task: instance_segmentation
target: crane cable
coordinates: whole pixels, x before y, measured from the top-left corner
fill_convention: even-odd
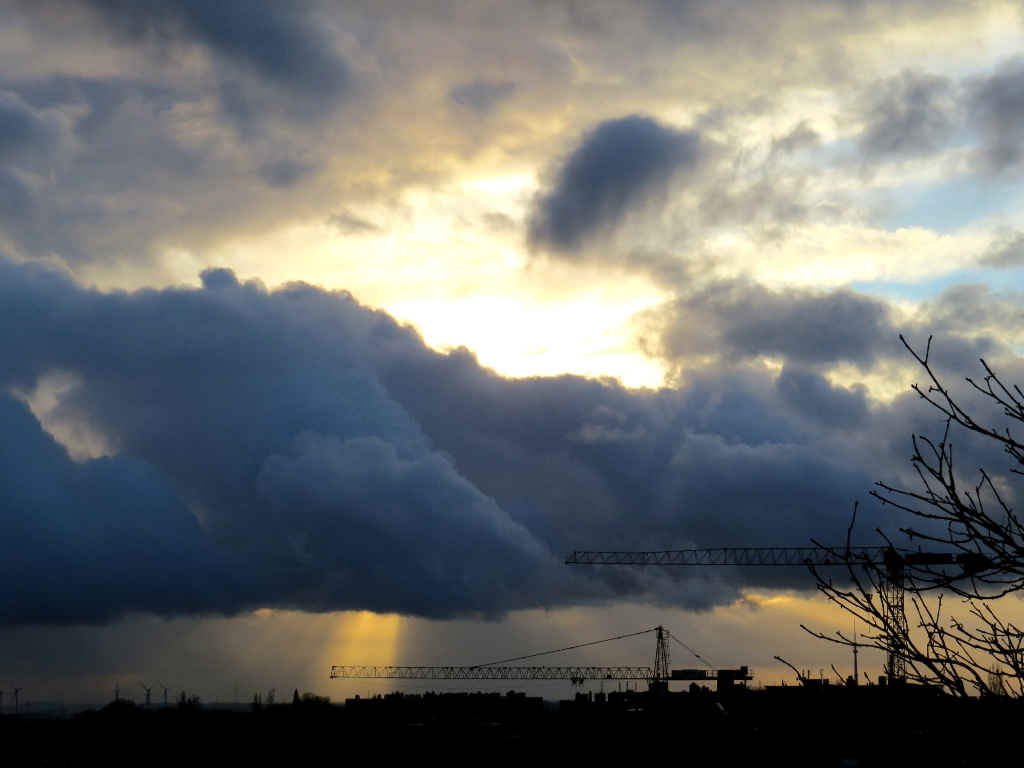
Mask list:
[[[685,644],[676,637],[674,633],[668,632],[669,636],[677,643],[710,668],[713,668],[713,665],[694,650]]]
[[[642,631],[621,635],[600,640],[583,643],[549,651],[541,652],[474,665],[470,668],[483,667],[507,663],[566,651],[599,644],[632,637],[654,632],[659,628],[654,627]]]

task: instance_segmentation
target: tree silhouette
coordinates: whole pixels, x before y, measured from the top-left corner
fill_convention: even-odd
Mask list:
[[[900,336],[902,343],[927,375],[928,384],[912,386],[920,397],[943,416],[945,425],[938,440],[919,434],[912,435],[912,463],[920,483],[915,490],[878,482],[871,495],[903,517],[899,542],[884,536],[888,545],[902,554],[900,566],[905,583],[902,595],[892,588],[892,566],[849,549],[857,511],[855,505],[845,550],[821,547],[846,564],[848,580],[837,584],[825,570],[812,569],[819,589],[827,598],[861,622],[865,633],[855,644],[891,652],[904,661],[907,681],[935,685],[957,696],[984,695],[1024,697],[1024,631],[1005,616],[1003,598],[1024,589],[1024,527],[1011,506],[1024,470],[1024,443],[1014,433],[1024,422],[1024,395],[1019,386],[1005,384],[983,358],[980,362],[985,375],[981,380],[965,379],[977,402],[969,406],[945,386],[930,360],[931,336],[922,355]],[[977,435],[982,445],[1002,447],[1010,462],[1005,473],[979,468],[972,483],[965,484],[954,459],[953,436]],[[950,554],[947,564],[915,563],[912,553],[919,550]],[[814,636],[851,647],[855,639],[842,631],[830,635],[803,627]]]

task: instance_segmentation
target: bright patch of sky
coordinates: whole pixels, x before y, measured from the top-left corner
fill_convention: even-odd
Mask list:
[[[899,187],[873,190],[869,197],[873,209],[880,212],[880,223],[891,229],[906,227],[923,227],[939,233],[952,233],[969,226],[986,222],[1012,222],[1021,218],[1022,203],[1024,199],[1024,180],[1014,177],[996,179],[970,174],[935,183],[910,184]]]
[[[960,285],[987,285],[995,291],[1024,291],[1024,269],[999,270],[978,268],[958,270],[932,278],[909,282],[879,280],[875,281],[856,281],[851,283],[849,287],[865,294],[900,302],[906,301],[915,303],[937,297],[950,288]]]

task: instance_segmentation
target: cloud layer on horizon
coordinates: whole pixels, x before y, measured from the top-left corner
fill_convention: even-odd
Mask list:
[[[904,397],[890,406],[868,403],[864,391],[831,385],[794,346],[772,351],[791,358],[780,374],[750,363],[695,372],[683,387],[652,392],[571,376],[507,380],[480,366],[467,349],[438,354],[384,313],[363,308],[348,295],[299,284],[269,292],[256,282],[240,283],[229,270],[208,270],[202,288],[99,294],[49,269],[2,260],[0,264],[0,327],[20,330],[0,336],[0,389],[31,399],[48,375],[73,380],[45,415],[51,430],[74,424],[103,436],[110,457],[73,462],[22,404],[4,395],[0,522],[21,566],[50,561],[76,578],[38,578],[26,592],[22,578],[6,580],[0,595],[0,621],[9,624],[105,620],[126,612],[231,613],[262,606],[315,610],[363,609],[437,617],[501,614],[508,610],[640,597],[699,609],[734,600],[743,584],[800,584],[800,575],[730,571],[723,574],[569,570],[560,561],[572,549],[798,545],[844,532],[849,506],[877,479],[907,479],[903,460],[909,433],[928,428],[930,414],[912,411]],[[862,363],[867,353],[857,345],[835,351],[849,362]],[[793,336],[788,343],[816,349],[822,340]],[[876,510],[866,513],[865,531],[886,521]]]

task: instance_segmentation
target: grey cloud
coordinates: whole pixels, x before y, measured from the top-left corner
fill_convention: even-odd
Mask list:
[[[648,117],[633,115],[601,123],[587,134],[557,172],[550,190],[535,200],[528,224],[528,238],[534,246],[551,248],[557,251],[576,251],[589,238],[618,224],[631,209],[644,204],[664,193],[670,180],[678,173],[694,170],[699,160],[700,138],[697,133],[667,127]]]
[[[1016,330],[1024,319],[1017,294],[998,294],[981,285],[955,286],[921,305],[914,318],[897,325],[888,305],[881,300],[845,289],[827,292],[790,288],[774,290],[744,278],[715,282],[699,288],[682,288],[677,298],[636,317],[641,342],[648,354],[666,360],[677,372],[689,372],[710,365],[741,365],[762,357],[782,359],[787,367],[779,380],[780,395],[816,399],[848,399],[848,414],[856,413],[862,393],[825,392],[826,382],[806,378],[806,370],[850,362],[865,372],[882,360],[905,359],[906,353],[898,338],[901,333],[910,338],[936,337],[934,360],[936,370],[955,377],[973,368],[980,356],[1004,356],[1017,342]]]
[[[793,408],[809,418],[837,428],[859,427],[865,424],[869,416],[866,388],[861,385],[851,389],[833,385],[818,373],[786,366],[778,378],[776,385],[782,398]]]
[[[58,141],[58,132],[54,125],[46,120],[14,93],[0,90],[0,163],[10,163],[16,158],[27,153],[46,152]]]
[[[477,80],[456,86],[450,90],[449,97],[454,103],[471,109],[482,114],[486,114],[492,111],[499,102],[512,94],[516,88],[516,84],[512,82],[495,82],[483,80]]]
[[[328,217],[328,224],[338,229],[342,234],[351,235],[362,235],[375,233],[382,230],[379,226],[368,220],[346,211],[342,211],[338,213],[332,214]]]
[[[42,79],[5,83],[8,87],[36,109],[44,109],[69,106],[84,107],[86,111],[74,121],[74,132],[78,137],[87,141],[95,141],[108,128],[118,109],[128,101],[137,100],[147,105],[153,115],[172,109],[177,104],[193,102],[197,98],[189,92],[130,78],[95,79],[58,75]]]
[[[21,257],[46,257],[52,253],[69,262],[130,260],[135,263],[156,257],[157,245],[172,245],[199,251],[215,237],[257,221],[280,220],[304,205],[314,209],[314,201],[303,199],[301,189],[316,184],[317,170],[322,167],[322,153],[298,131],[279,133],[253,130],[240,140],[228,126],[198,122],[210,137],[197,142],[193,134],[181,131],[180,115],[193,113],[206,96],[201,89],[167,87],[133,79],[96,80],[84,78],[56,77],[0,84],[15,95],[12,101],[31,113],[36,129],[41,124],[53,127],[49,134],[41,133],[37,150],[21,149],[11,159],[14,170],[0,170],[4,197],[18,200],[20,214],[7,216],[0,210],[0,234]],[[282,188],[290,193],[283,201]]]
[[[8,231],[16,230],[24,226],[26,221],[32,214],[35,201],[32,191],[16,174],[8,170],[0,169],[0,220]]]
[[[973,367],[979,357],[1004,353],[1007,347],[1020,343],[1017,334],[1024,318],[1020,291],[998,292],[986,285],[972,284],[953,285],[937,297],[926,302],[920,309],[916,325],[929,333],[941,334],[943,339],[943,364],[952,369]]]
[[[1017,167],[1024,156],[1021,136],[1024,131],[1024,63],[1015,61],[994,74],[969,81],[966,85],[967,93],[965,100],[969,117],[981,133],[982,143],[979,149],[979,164],[985,171],[998,172]]]
[[[955,130],[953,89],[949,79],[905,70],[900,76],[874,83],[864,98],[864,118],[867,124],[858,138],[858,145],[862,155],[871,160],[927,155],[941,149]]]
[[[497,233],[507,233],[516,230],[516,223],[509,215],[496,211],[484,213],[481,217],[482,223],[491,231]]]
[[[4,233],[16,243],[24,256],[42,256],[55,253],[72,262],[85,257],[86,250],[108,251],[114,232],[121,238],[118,247],[137,246],[133,255],[138,257],[145,236],[157,223],[142,214],[162,205],[161,194],[173,185],[204,176],[203,152],[183,145],[163,117],[169,106],[188,103],[192,95],[129,80],[100,81],[76,78],[59,77],[5,84],[36,116],[36,124],[47,121],[52,129],[39,140],[39,151],[20,153],[15,163],[34,180],[22,197],[26,214],[5,222]]]
[[[74,5],[80,2],[96,11],[108,26],[129,39],[141,42],[163,43],[168,41],[199,42],[229,60],[243,64],[268,81],[310,95],[335,100],[346,90],[349,80],[348,67],[327,36],[317,26],[308,3],[279,3],[268,0],[249,2],[234,0],[211,3],[200,0],[145,0],[141,2],[121,0],[66,0]]]
[[[821,138],[818,133],[811,128],[807,121],[802,121],[788,133],[772,140],[772,152],[793,153],[803,149],[818,146],[821,142]]]
[[[704,188],[698,209],[703,224],[712,227],[738,223],[749,226],[755,223],[761,224],[760,235],[770,239],[772,232],[782,226],[807,219],[812,209],[811,205],[803,199],[806,180],[804,174],[792,175],[772,172],[767,167],[760,178],[747,185],[730,185],[726,179],[714,179]]]
[[[797,363],[822,364],[849,361],[866,368],[879,356],[895,350],[897,333],[891,324],[888,307],[882,302],[844,289],[828,293],[796,289],[771,290],[750,281],[740,279],[718,282],[680,298],[656,311],[652,318],[660,338],[661,353],[671,360],[710,354],[736,359],[760,356],[780,356]]]
[[[238,79],[232,79],[219,83],[217,91],[221,107],[227,117],[235,127],[241,138],[246,139],[253,138],[259,134],[263,126],[263,114],[257,100]]]
[[[312,165],[300,161],[289,159],[280,159],[264,163],[260,169],[260,175],[267,184],[276,188],[285,188],[292,187],[315,170]]]
[[[8,243],[18,245],[36,241],[46,228],[41,227],[38,210],[40,203],[39,187],[46,184],[45,179],[58,159],[60,146],[64,138],[60,123],[26,101],[14,92],[0,89],[0,238],[6,235]]]
[[[1001,269],[1006,269],[1024,266],[1024,233],[1017,231],[1005,233],[994,239],[984,254],[978,260],[979,265]]]

